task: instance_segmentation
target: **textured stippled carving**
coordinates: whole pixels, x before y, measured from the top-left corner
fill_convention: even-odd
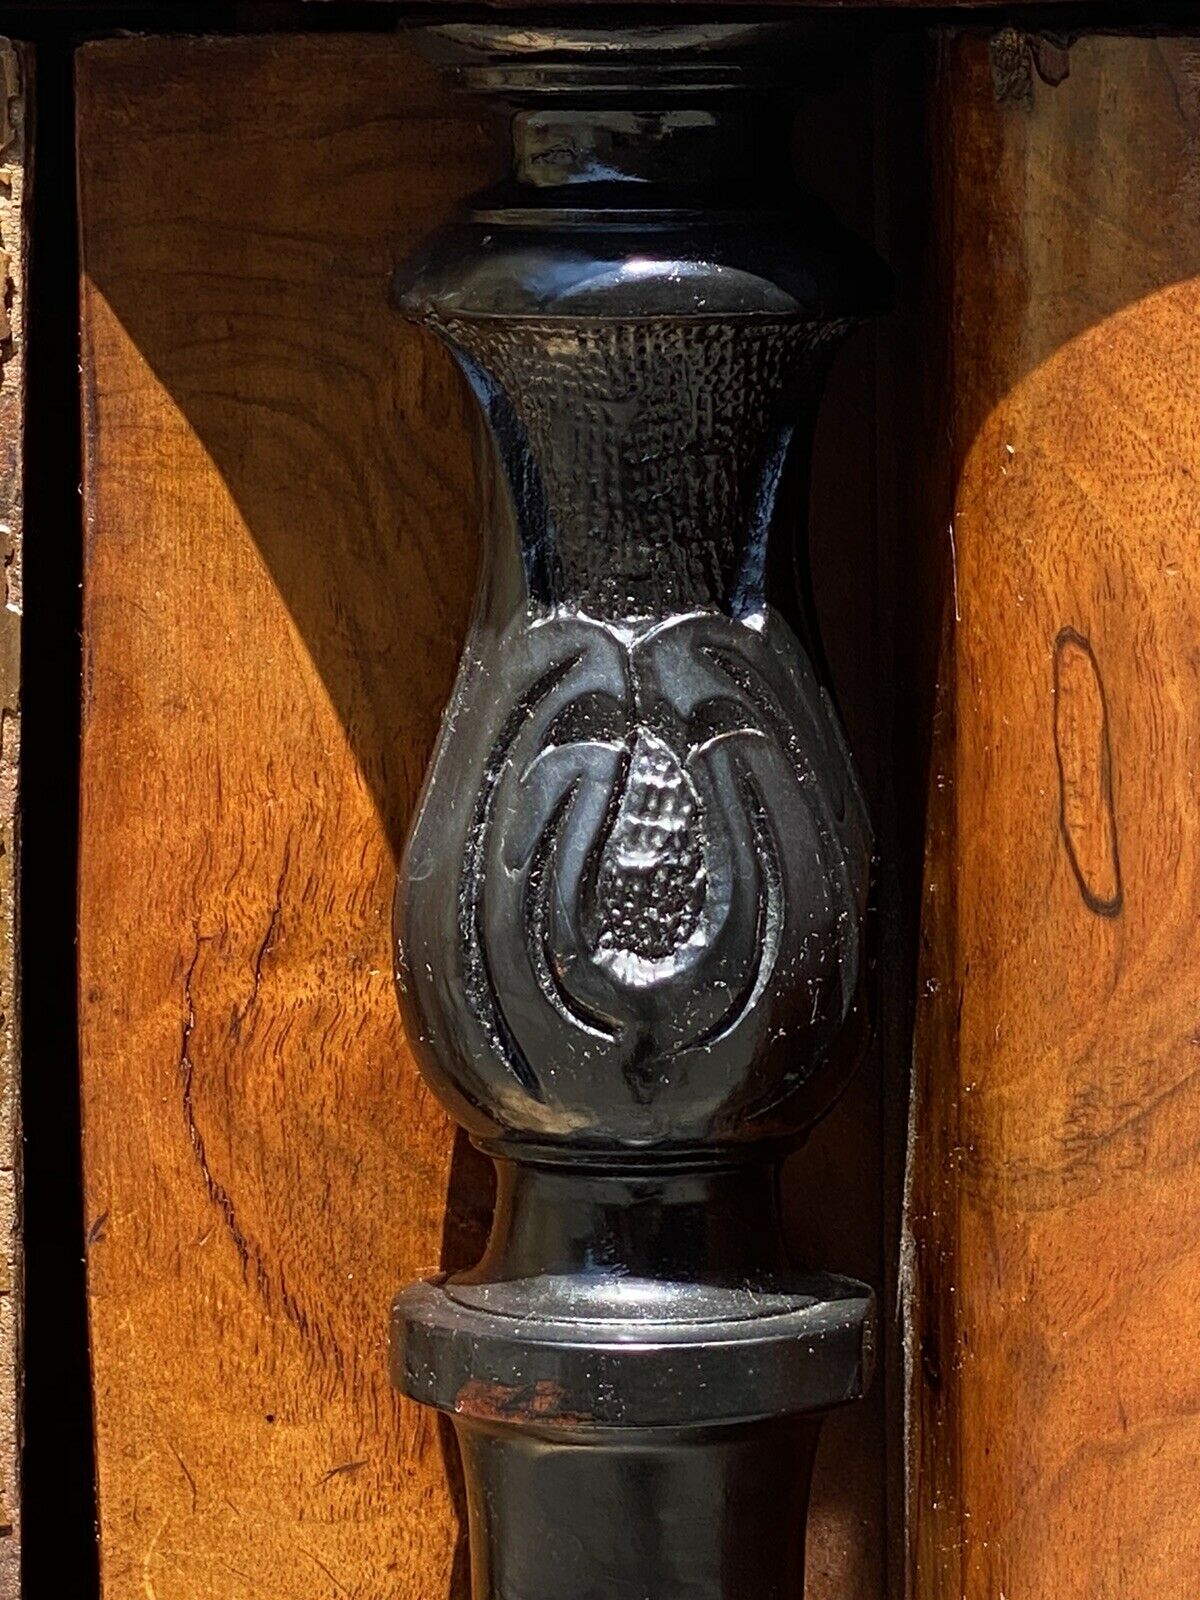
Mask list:
[[[776,455],[796,419],[785,402],[793,385],[847,329],[845,320],[723,319],[702,314],[686,321],[577,321],[565,318],[511,322],[457,318],[431,322],[448,342],[469,357],[496,409],[510,408],[544,498],[532,516],[546,519],[549,551],[531,542],[528,576],[534,598],[551,603],[566,601],[595,616],[663,615],[724,593],[738,560],[755,557],[744,545],[745,530],[769,509],[754,504],[764,489],[763,467]]]
[[[451,1414],[464,1457],[476,1600],[543,1600],[623,1594],[649,1600],[797,1600],[802,1587],[804,1501],[818,1414],[860,1392],[871,1361],[871,1296],[864,1286],[789,1263],[774,1195],[780,1149],[814,1123],[841,1085],[861,1029],[871,837],[848,752],[813,661],[811,625],[798,595],[808,440],[832,347],[880,293],[874,259],[793,191],[769,157],[747,174],[736,153],[774,127],[785,150],[780,72],[803,38],[785,25],[709,23],[637,30],[449,25],[432,36],[470,85],[498,95],[513,139],[513,174],[398,274],[399,304],[451,350],[488,419],[491,442],[481,595],[396,895],[397,974],[407,1033],[430,1084],[497,1163],[499,1201],[487,1254],[471,1271],[409,1287],[394,1305],[393,1367],[402,1390]]]

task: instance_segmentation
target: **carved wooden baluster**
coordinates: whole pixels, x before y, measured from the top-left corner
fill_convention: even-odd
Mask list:
[[[407,1025],[430,1083],[498,1166],[498,1204],[490,1246],[475,1270],[405,1289],[394,1307],[394,1379],[408,1395],[452,1414],[466,1469],[475,1594],[507,1600],[765,1600],[802,1593],[805,1500],[820,1413],[859,1394],[870,1366],[872,1295],[861,1283],[793,1269],[786,1258],[776,1200],[778,1157],[829,1104],[855,1054],[871,840],[851,762],[805,644],[794,579],[812,419],[826,366],[841,335],[882,297],[875,258],[790,187],[787,97],[807,68],[805,36],[789,23],[599,29],[452,25],[428,31],[429,47],[509,115],[513,173],[399,274],[402,306],[450,345],[491,423],[501,512],[488,530],[482,596],[402,872],[397,905],[398,977]]]

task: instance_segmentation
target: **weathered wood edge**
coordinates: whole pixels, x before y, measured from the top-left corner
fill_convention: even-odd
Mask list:
[[[0,557],[3,563],[3,606],[0,610],[0,1600],[14,1600],[20,1592],[21,1329],[22,1325],[20,1202],[20,1039],[18,1013],[17,883],[19,838],[20,652],[22,592],[24,365],[29,174],[28,112],[32,62],[28,48],[0,38],[3,96],[0,100],[0,261],[5,289],[0,310]]]

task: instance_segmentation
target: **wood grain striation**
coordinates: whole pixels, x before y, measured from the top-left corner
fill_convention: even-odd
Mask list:
[[[914,1278],[911,1556],[918,1600],[1149,1600],[1194,1594],[1200,1555],[1194,1488],[1200,1398],[1200,1082],[1196,996],[1200,978],[1200,814],[1196,782],[1200,657],[1200,495],[1195,466],[1200,427],[1200,42],[1185,38],[1085,37],[1069,49],[1069,73],[1031,79],[1026,97],[997,96],[994,41],[964,35],[945,46],[939,85],[942,253],[952,287],[950,400],[958,474],[950,533],[954,578],[941,665],[927,863],[910,1222]]]

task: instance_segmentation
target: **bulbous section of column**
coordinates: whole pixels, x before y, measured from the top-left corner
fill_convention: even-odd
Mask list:
[[[796,579],[812,422],[836,342],[884,293],[875,258],[792,188],[786,165],[790,100],[811,65],[805,33],[791,24],[711,24],[619,29],[453,25],[427,31],[427,47],[503,112],[512,138],[512,173],[397,275],[399,303],[451,348],[491,424],[493,488],[480,601],[400,878],[396,970],[408,1031],[430,1084],[499,1164],[500,1198],[489,1252],[474,1271],[406,1289],[395,1304],[394,1368],[403,1390],[454,1415],[467,1469],[477,1595],[518,1600],[634,1592],[659,1600],[797,1593],[815,1416],[859,1392],[869,1365],[871,1295],[861,1284],[797,1271],[787,1262],[775,1199],[775,1163],[832,1100],[853,1060],[861,1019],[871,835],[851,762],[818,672]]]

